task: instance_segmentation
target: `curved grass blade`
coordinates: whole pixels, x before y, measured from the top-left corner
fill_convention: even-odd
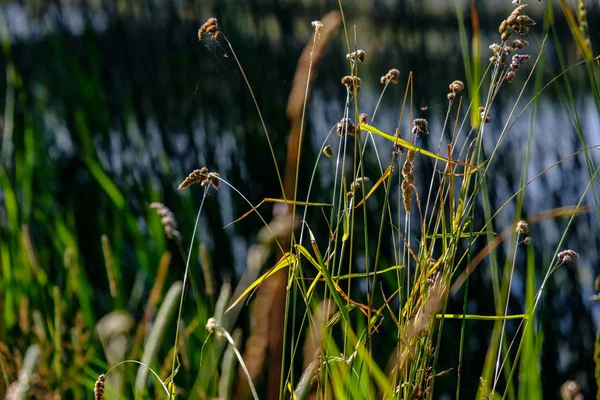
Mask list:
[[[278,271],[296,262],[297,260],[297,256],[287,252],[281,258],[276,265],[263,275],[256,280],[245,289],[242,293],[228,308],[225,312],[227,312],[234,308],[238,303],[256,287]]]
[[[451,160],[416,146],[409,142],[401,138],[397,138],[382,131],[370,125],[363,123],[360,124],[360,129],[382,137],[394,143],[394,144],[398,144],[406,148],[429,157],[442,161],[459,165],[477,170],[478,167],[456,160]]]
[[[377,188],[390,174],[394,172],[394,168],[393,166],[389,166],[384,173],[380,178],[373,186],[365,196],[355,207],[356,208],[360,207],[374,192]]]

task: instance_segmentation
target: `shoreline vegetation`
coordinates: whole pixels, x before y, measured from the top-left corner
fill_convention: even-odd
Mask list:
[[[247,63],[270,64],[258,52],[252,61],[237,56],[239,34],[214,16],[197,30],[200,44],[232,61],[223,71],[244,85],[245,100],[256,116],[244,127],[255,133],[247,147],[259,164],[269,165],[270,191],[262,192],[262,179],[241,170],[241,180],[210,162],[220,155],[199,155],[202,165],[170,170],[167,152],[160,157],[166,170],[178,176],[177,194],[165,196],[155,187],[134,186],[148,204],[134,203],[143,217],[132,212],[130,195],[105,171],[91,123],[107,126],[101,115],[86,112],[98,82],[87,80],[88,94],[71,116],[80,165],[96,182],[101,195],[84,200],[104,232],[97,239],[78,235],[84,224],[72,212],[61,218],[60,198],[51,191],[52,176],[37,165],[47,152],[38,136],[40,123],[15,112],[27,104],[6,31],[2,32],[7,75],[0,183],[2,189],[1,244],[0,394],[8,399],[41,398],[94,398],[413,399],[452,398],[519,399],[592,397],[600,388],[600,334],[591,317],[580,320],[587,355],[571,352],[590,370],[549,385],[545,358],[554,357],[556,365],[568,350],[553,347],[555,331],[546,321],[555,318],[556,331],[570,317],[550,315],[552,299],[565,275],[574,275],[595,248],[569,248],[579,226],[599,220],[600,144],[587,142],[570,76],[573,71],[587,78],[596,120],[600,114],[600,57],[592,51],[586,1],[579,0],[573,10],[564,1],[528,3],[502,0],[504,14],[492,39],[482,36],[478,8],[454,7],[464,70],[446,70],[445,114],[433,117],[420,100],[419,71],[404,71],[392,65],[375,78],[367,66],[376,51],[361,49],[361,31],[346,18],[343,5],[311,23],[310,39],[299,58],[286,107],[275,103],[290,123],[285,150],[255,90],[261,83],[245,71]],[[343,109],[320,144],[311,137],[311,104],[328,51],[341,36],[345,67],[334,85],[344,93]],[[573,123],[560,134],[572,134],[578,148],[534,169],[539,134],[535,122],[541,98],[555,95]],[[533,213],[527,211],[528,190],[555,172],[573,193],[575,201]],[[517,121],[530,118],[519,152],[517,190],[500,196],[490,188],[499,174]],[[246,247],[243,272],[226,274],[221,265],[229,250],[219,247],[218,235],[250,225],[253,234],[237,244]],[[566,20],[579,59],[567,64],[552,18],[559,15]],[[520,89],[504,120],[494,122],[496,104],[515,86]],[[569,162],[581,163],[585,186],[569,187]],[[103,261],[103,271],[89,271],[84,257],[92,248]],[[365,110],[365,87],[379,85],[375,106]],[[555,242],[536,241],[549,222],[556,222]],[[393,131],[381,118],[383,108],[394,108],[397,123]],[[561,70],[548,74],[548,57],[558,57]],[[234,216],[230,198],[235,198],[245,211]],[[38,192],[40,173],[50,183]],[[499,216],[509,213],[512,224],[502,224]],[[389,101],[391,93],[400,93],[400,103]],[[131,181],[144,180],[143,171]]]

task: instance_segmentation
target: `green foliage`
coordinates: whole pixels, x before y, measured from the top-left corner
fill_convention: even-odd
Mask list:
[[[69,198],[65,203],[54,183],[61,181],[43,144],[44,95],[31,99],[12,59],[10,43],[3,32],[2,42],[7,74],[5,128],[0,176],[2,214],[0,221],[1,306],[0,345],[1,392],[18,393],[28,384],[32,395],[58,393],[75,398],[92,398],[93,387],[106,398],[167,398],[261,397],[268,388],[260,381],[266,349],[273,349],[265,334],[272,292],[285,293],[285,316],[282,364],[279,398],[392,399],[433,398],[442,380],[461,399],[466,391],[478,398],[545,399],[540,361],[545,338],[540,311],[543,295],[554,273],[579,256],[560,251],[576,217],[590,211],[583,200],[591,196],[596,213],[600,208],[596,192],[600,167],[585,138],[569,72],[584,63],[599,113],[597,72],[588,38],[563,0],[559,2],[584,61],[576,63],[566,61],[553,23],[551,3],[547,5],[542,35],[515,21],[526,21],[523,9],[505,20],[501,34],[527,32],[541,43],[539,53],[530,57],[531,74],[500,59],[517,48],[504,36],[483,73],[479,14],[472,8],[471,45],[458,1],[460,40],[468,87],[452,77],[442,131],[430,133],[440,136],[437,151],[427,150],[415,113],[414,85],[420,74],[405,73],[404,95],[394,136],[377,127],[386,125],[374,117],[385,104],[384,94],[395,82],[387,78],[371,120],[361,114],[363,104],[356,78],[370,79],[356,57],[348,56],[348,83],[341,121],[331,129],[316,156],[300,144],[286,154],[296,174],[281,175],[276,151],[258,102],[233,44],[214,22],[211,39],[233,56],[259,115],[283,198],[260,197],[287,210],[268,219],[224,176],[208,173],[197,214],[199,185],[179,194],[173,213],[164,207],[158,217],[144,205],[141,213],[124,184],[105,170],[95,143],[97,132],[107,134],[105,98],[94,99],[100,77],[97,70],[85,71],[56,40],[52,43],[64,53],[66,66],[80,88],[81,104],[68,117],[76,154],[91,182],[88,205]],[[216,189],[230,191],[251,207],[235,224],[262,224],[241,277],[230,278],[215,292],[213,265],[219,258],[197,249],[218,232],[204,204],[219,198]],[[536,116],[547,89],[554,89],[571,121],[580,150],[558,159],[532,179],[528,173],[535,155]],[[590,182],[577,193],[578,201],[536,216],[524,216],[526,187],[572,158],[584,160]],[[488,186],[499,170],[496,162],[513,127],[526,111],[531,113],[518,191],[496,210]],[[544,260],[537,255],[521,219],[531,224],[567,218],[559,243],[544,243]],[[469,281],[483,262],[487,265],[493,293],[488,298],[493,315],[468,310],[474,290]],[[522,85],[512,110],[499,133],[484,122],[518,70],[513,85]],[[468,338],[476,326],[488,324],[492,334],[485,348],[473,349]],[[148,204],[164,199],[155,181],[128,189],[139,191]],[[546,54],[551,35],[561,64],[561,71],[548,77]],[[308,95],[315,73],[312,69],[321,26],[315,23],[309,66],[304,78]],[[361,30],[351,34],[340,4],[346,49],[357,48]],[[325,169],[332,176],[328,190],[317,189],[318,174]],[[522,271],[523,305],[513,294],[517,271]],[[511,212],[514,226],[497,226],[500,212]],[[91,206],[90,220],[77,220],[76,207]],[[306,97],[296,138],[301,144],[306,118]],[[89,269],[93,255],[102,259],[105,271]],[[334,145],[333,158],[322,158],[323,148]],[[268,284],[284,274],[284,284],[266,289]],[[177,227],[176,214],[188,229],[196,217],[192,232]],[[307,186],[299,180],[305,171],[312,171]],[[293,182],[293,199],[285,196],[287,183]],[[440,359],[450,354],[453,364],[447,369]],[[532,81],[532,100],[521,106]],[[467,376],[480,376],[477,382],[466,382]],[[470,365],[464,360],[477,358],[481,363]],[[184,270],[171,270],[172,263]]]

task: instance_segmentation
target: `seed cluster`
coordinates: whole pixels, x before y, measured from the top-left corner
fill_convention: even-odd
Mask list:
[[[459,80],[455,80],[449,85],[450,93],[448,93],[447,98],[451,101],[455,99],[456,95],[462,91],[465,87],[463,82]]]
[[[414,182],[415,182],[414,175],[414,168],[413,163],[415,155],[415,150],[408,150],[405,162],[402,168],[402,172],[403,180],[401,186],[402,190],[403,202],[404,207],[407,213],[411,213],[411,200]]]
[[[490,113],[486,114],[485,107],[482,106],[478,109],[480,113],[481,122],[482,121],[486,123],[490,123],[491,121],[491,116],[490,118],[489,114]]]
[[[353,136],[356,136],[357,132],[356,126],[353,121],[349,118],[344,118],[338,122],[337,127],[337,133],[340,137],[345,135],[346,134]]]
[[[365,61],[366,57],[366,53],[364,50],[360,50],[360,49],[354,52],[347,54],[347,59],[353,61],[357,61],[361,63]]]
[[[529,27],[535,25],[535,21],[528,16],[523,14],[523,11],[527,5],[523,4],[519,1],[512,1],[516,9],[499,25],[499,32],[501,35],[501,44],[494,43],[488,47],[493,54],[489,61],[496,66],[505,66],[513,55],[508,69],[504,78],[509,84],[514,80],[516,73],[530,58],[527,54],[511,54],[518,50],[522,50],[529,45],[528,41],[520,38],[513,39],[509,44],[508,40],[514,35],[524,35],[528,33]]]
[[[562,263],[567,264],[565,263],[570,263],[572,260],[572,258],[579,259],[579,254],[574,251],[570,249],[569,249],[561,251],[558,255],[558,260]]]
[[[213,39],[219,39],[222,34],[217,23],[217,19],[213,17],[208,19],[201,27],[198,32],[198,39],[201,40],[204,35],[207,34]]]
[[[105,387],[104,383],[106,378],[105,374],[100,374],[102,375],[99,375],[97,380],[95,383],[94,390],[95,400],[102,400],[103,398],[104,391]]]
[[[399,73],[400,73],[398,69],[390,69],[386,75],[382,76],[380,80],[382,84],[386,84],[391,83],[397,84],[398,82]]]
[[[161,217],[161,223],[163,226],[166,235],[168,239],[179,241],[183,238],[177,227],[177,223],[171,210],[163,204],[158,202],[154,202],[149,206],[156,210],[157,214]]]
[[[418,137],[422,134],[429,134],[428,127],[428,123],[426,119],[422,118],[418,118],[414,120],[414,126],[412,130],[412,133]]]
[[[179,185],[178,189],[183,190],[195,184],[200,183],[202,187],[210,184],[216,189],[218,189],[220,185],[220,175],[215,172],[208,172],[208,168],[204,167],[203,168],[192,171],[186,179]]]
[[[355,76],[344,76],[341,81],[341,83],[347,87],[348,91],[353,93],[356,88],[356,92],[360,91],[362,82],[360,78]]]
[[[527,4],[517,4],[515,10],[510,14],[508,18],[503,21],[500,25],[498,30],[501,35],[502,42],[506,42],[513,34],[520,35],[524,35],[528,33],[529,27],[535,25],[535,21],[528,16],[522,14]]]

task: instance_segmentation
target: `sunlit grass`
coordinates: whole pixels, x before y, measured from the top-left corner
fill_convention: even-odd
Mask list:
[[[358,77],[364,77],[358,47],[359,29],[349,26],[339,5],[348,64],[343,111],[321,145],[312,165],[304,165],[306,114],[319,41],[331,40],[320,23],[314,22],[299,118],[285,170],[280,167],[259,104],[243,69],[235,49],[216,20],[209,20],[200,39],[224,41],[235,60],[258,113],[281,191],[281,199],[266,192],[258,205],[217,172],[194,170],[182,188],[203,194],[194,217],[190,217],[191,199],[182,200],[186,211],[165,209],[156,189],[147,200],[160,215],[148,210],[145,232],[127,202],[127,196],[102,168],[83,108],[74,117],[74,127],[82,144],[82,163],[105,197],[105,216],[119,221],[111,231],[103,224],[97,237],[79,237],[74,210],[57,203],[50,188],[33,189],[36,173],[49,182],[54,178],[48,164],[35,164],[44,150],[35,139],[41,131],[29,115],[19,127],[23,134],[9,136],[14,146],[3,142],[3,154],[14,154],[0,165],[3,213],[0,245],[2,326],[0,332],[0,387],[12,392],[57,393],[76,398],[93,398],[93,389],[106,398],[217,398],[264,398],[275,391],[261,380],[262,370],[269,370],[267,327],[274,292],[283,293],[285,315],[279,389],[280,398],[399,399],[436,397],[436,378],[453,379],[456,398],[464,398],[464,387],[478,387],[477,398],[544,398],[539,364],[544,333],[537,324],[541,298],[554,272],[580,256],[562,248],[576,217],[600,209],[596,193],[600,168],[592,153],[599,145],[586,143],[568,72],[586,64],[594,99],[600,98],[591,46],[566,5],[560,2],[584,61],[567,65],[553,27],[550,2],[541,31],[532,29],[524,8],[507,18],[492,60],[483,67],[478,12],[471,10],[472,26],[467,28],[457,6],[467,85],[456,79],[465,73],[449,71],[446,113],[442,132],[431,131],[415,109],[414,85],[419,73],[391,71],[382,78],[382,90],[374,109],[364,111]],[[204,203],[217,190],[230,190],[247,204],[249,210],[230,224],[261,224],[256,243],[249,251],[245,273],[214,290],[212,259],[202,251]],[[571,120],[580,148],[531,177],[527,168],[536,156],[533,145],[538,101],[553,87]],[[590,182],[577,193],[578,203],[526,217],[523,211],[527,186],[572,157],[585,160]],[[529,131],[524,141],[524,163],[518,190],[495,210],[487,180],[499,172],[495,162],[514,126],[526,111],[530,113]],[[484,261],[490,272],[494,315],[469,313],[469,278]],[[560,217],[568,220],[558,243],[544,244],[549,260],[537,260],[526,225]],[[467,365],[471,350],[466,344],[473,321],[493,325],[484,365]],[[485,121],[508,84],[522,88],[500,132],[492,132]],[[382,131],[375,117],[392,89],[404,93],[395,134]],[[541,46],[523,68],[524,58],[510,58],[528,52],[511,44],[517,32],[536,37]],[[80,249],[93,242],[107,269],[90,277]],[[523,270],[524,301],[517,314],[509,304],[519,268]],[[546,48],[553,35],[561,69],[548,80]],[[334,183],[326,190],[316,187],[316,176],[325,163]],[[176,219],[185,216],[195,221],[189,241],[179,232]],[[130,294],[125,292],[121,279],[128,268],[139,270]],[[448,351],[457,355],[457,365],[440,371],[439,358]],[[458,340],[452,343],[446,338],[451,320],[460,320]],[[436,151],[425,149],[420,138],[427,134],[440,138]],[[497,216],[510,208],[514,214],[512,226],[498,226]],[[6,98],[7,108],[22,89],[14,77]],[[169,266],[174,258],[186,267],[182,276],[173,276]],[[463,311],[448,310],[448,298],[457,295]],[[300,175],[310,176],[307,192],[300,191]],[[464,371],[481,378],[466,385]],[[156,239],[158,252],[148,250],[147,241]],[[166,250],[166,239],[173,243],[176,256]],[[265,218],[265,209],[273,204],[274,216]],[[433,174],[425,175],[426,164],[433,165]],[[110,314],[98,314],[109,303]],[[149,294],[141,289],[151,281]],[[594,208],[584,205],[591,196]],[[127,239],[136,246],[124,249]]]

